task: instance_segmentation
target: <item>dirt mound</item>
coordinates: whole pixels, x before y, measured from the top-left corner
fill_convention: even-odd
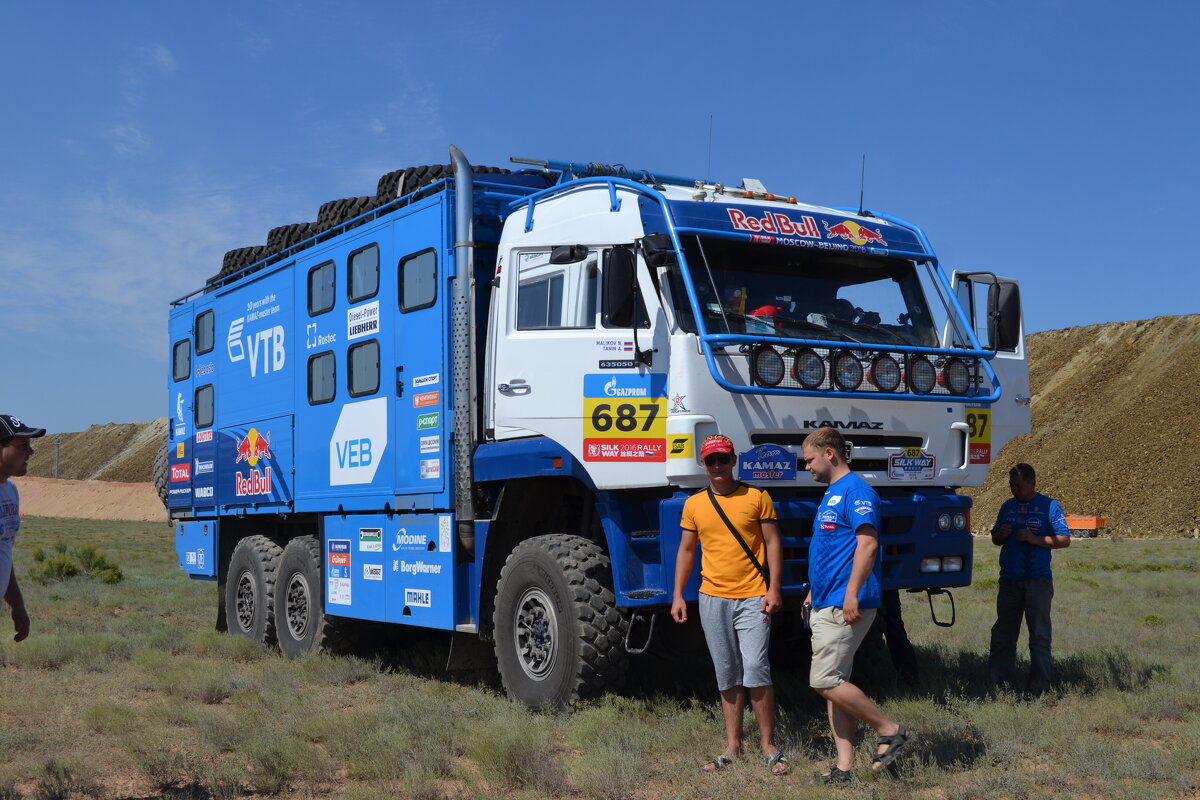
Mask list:
[[[92,426],[84,432],[55,434],[51,433],[35,443],[35,455],[30,459],[28,472],[30,476],[90,481],[139,482],[153,482],[152,470],[155,454],[166,439],[167,419],[163,417],[150,422],[114,423]],[[55,440],[61,437],[59,448],[59,472],[55,477]]]
[[[168,517],[152,483],[140,483],[70,480],[26,476],[13,479],[20,493],[22,515],[77,518],[99,520],[120,520],[166,522]]]
[[[1037,468],[1039,490],[1059,500],[1068,514],[1107,515],[1110,531],[1133,536],[1187,534],[1200,529],[1200,473],[1186,464],[1184,455],[1200,448],[1200,428],[1195,421],[1200,404],[1194,377],[1200,366],[1200,315],[1185,315],[1040,332],[1027,337],[1032,389],[1032,433],[1013,440],[1000,452],[983,488],[963,491],[975,497],[974,526],[978,531],[990,527],[1002,501],[1008,497],[1007,470],[1013,464],[1024,460]]]

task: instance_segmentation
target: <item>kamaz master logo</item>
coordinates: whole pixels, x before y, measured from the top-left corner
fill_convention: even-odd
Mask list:
[[[825,427],[850,430],[882,430],[882,422],[861,421],[821,420],[805,420],[804,425],[804,429],[815,429]]]

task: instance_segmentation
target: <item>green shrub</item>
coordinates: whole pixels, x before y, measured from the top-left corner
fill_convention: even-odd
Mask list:
[[[69,550],[65,543],[60,541],[53,545],[54,554],[47,555],[41,547],[35,548],[31,553],[34,563],[29,570],[29,576],[33,581],[44,585],[54,581],[61,582],[80,575],[96,578],[107,584],[117,584],[125,578],[119,567],[93,545],[85,543]]]

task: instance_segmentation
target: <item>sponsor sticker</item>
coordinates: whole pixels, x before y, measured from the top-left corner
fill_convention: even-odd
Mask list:
[[[375,301],[364,305],[347,309],[347,339],[352,340],[377,334],[380,329],[380,319],[379,302]]]
[[[893,454],[889,456],[888,469],[889,479],[897,481],[933,481],[936,474],[936,458],[932,455],[923,452],[920,447],[910,447],[905,450],[903,454]]]
[[[440,401],[440,391],[430,391],[432,392],[418,393],[413,395],[413,407],[418,408],[438,405]]]
[[[408,589],[404,589],[405,605],[410,606],[427,608],[431,607],[431,591],[426,589]]]
[[[170,482],[184,482],[190,480],[190,464],[185,463],[183,464],[176,464],[170,465]]]
[[[665,462],[667,455],[666,435],[667,379],[665,373],[643,374],[598,374],[584,375],[583,398],[583,461],[618,462]]]
[[[419,461],[419,479],[440,479],[440,459],[426,459]]]
[[[407,550],[426,550],[428,545],[428,540],[425,535],[407,532],[406,528],[400,527],[396,533],[392,545],[392,551]]]
[[[382,528],[359,528],[359,550],[363,552],[383,552],[382,539]]]
[[[437,429],[440,424],[440,412],[430,412],[417,415],[417,430],[428,430]]]
[[[451,517],[447,515],[443,515],[439,517],[439,551],[445,553],[451,551]]]
[[[214,462],[211,460],[206,460],[194,459],[194,469],[196,475],[212,473],[214,469]]]
[[[421,436],[419,439],[419,451],[422,453],[428,453],[439,452],[440,448],[440,435],[431,435],[429,436]]]
[[[363,564],[363,576],[364,580],[379,581],[383,581],[383,568],[381,564]]]
[[[795,480],[797,471],[797,456],[776,444],[762,444],[740,455],[739,460],[739,475],[742,480],[769,481]]]
[[[693,458],[694,450],[694,439],[692,434],[686,434],[682,435],[668,435],[667,442],[668,458],[676,458],[689,459]]]
[[[180,459],[184,458],[185,452],[185,446],[183,441],[177,443],[176,450],[176,458]]]
[[[349,539],[328,540],[327,567],[327,602],[331,604],[350,605],[352,596],[352,582],[350,577],[351,557],[350,551],[351,543]]]
[[[196,487],[194,494],[195,498],[200,499],[212,499],[214,496],[214,489],[211,485],[206,487]]]
[[[966,408],[965,413],[965,421],[968,425],[969,443],[969,464],[991,464],[991,441],[990,410],[981,408]]]
[[[213,438],[213,433],[212,429],[207,429],[209,430],[197,431],[195,438],[196,443],[202,443],[211,442]]]
[[[437,384],[440,380],[440,374],[432,374],[412,378],[412,387],[417,388]]]

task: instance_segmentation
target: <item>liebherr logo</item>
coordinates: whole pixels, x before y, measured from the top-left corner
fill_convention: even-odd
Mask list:
[[[861,430],[882,430],[882,422],[860,421],[822,420],[805,420],[804,425],[804,429],[815,429],[825,427],[838,429]]]

